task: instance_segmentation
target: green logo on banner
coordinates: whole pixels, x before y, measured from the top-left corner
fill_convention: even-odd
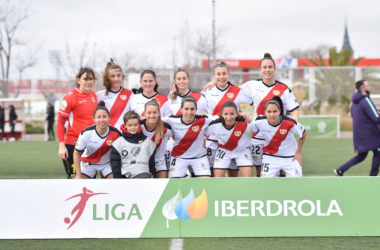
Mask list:
[[[194,219],[202,219],[206,215],[208,208],[208,201],[206,191],[204,188],[203,191],[196,199],[194,196],[193,188],[186,197],[182,199],[181,193],[179,189],[176,195],[166,202],[162,208],[162,212],[164,216],[167,220],[167,228],[169,228],[169,220],[174,220],[178,218],[184,220],[191,218]]]

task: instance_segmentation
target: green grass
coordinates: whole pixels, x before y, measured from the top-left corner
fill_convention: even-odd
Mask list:
[[[58,142],[8,142],[0,144],[0,179],[66,179],[62,163],[58,156]],[[290,237],[286,238],[184,238],[184,249],[379,249],[380,237]],[[0,240],[0,249],[169,249],[171,239],[69,239],[67,240]],[[352,139],[307,139],[302,153],[304,176],[333,176],[332,170],[338,167],[354,156]],[[362,163],[355,166],[345,173],[345,176],[369,176],[372,154],[370,152],[367,159]]]

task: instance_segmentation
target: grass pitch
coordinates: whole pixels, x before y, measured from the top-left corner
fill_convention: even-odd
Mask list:
[[[58,142],[8,142],[0,144],[0,179],[65,179],[66,177],[62,163],[58,156]],[[380,249],[380,237],[290,237],[286,238],[184,238],[184,249],[326,249]],[[0,240],[0,249],[170,249],[170,239],[69,239],[67,240]],[[332,170],[338,167],[355,155],[353,148],[352,139],[307,139],[302,152],[303,162],[303,176],[334,176]],[[344,176],[369,176],[372,156],[370,152],[366,160],[350,169]]]

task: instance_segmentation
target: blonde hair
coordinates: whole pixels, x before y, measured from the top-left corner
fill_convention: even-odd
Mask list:
[[[186,70],[182,68],[178,68],[174,74],[173,78],[173,82],[175,90],[171,98],[173,102],[177,97],[179,93],[179,91],[177,85],[175,84],[176,78],[177,73],[182,72],[186,73],[186,74],[189,80],[189,74]]]
[[[119,70],[121,71],[123,80],[127,79],[126,78],[126,77],[123,73],[122,69],[119,65],[115,64],[112,58],[111,57],[109,62],[107,62],[103,75],[103,85],[105,88],[105,94],[107,97],[111,87],[111,82],[109,78],[109,71],[112,70]]]
[[[163,139],[164,135],[164,129],[163,122],[161,118],[160,111],[160,106],[156,99],[153,99],[144,104],[144,111],[146,114],[146,110],[148,106],[153,106],[157,107],[158,112],[159,116],[155,127],[155,141],[154,141],[156,145],[159,144],[160,140]]]

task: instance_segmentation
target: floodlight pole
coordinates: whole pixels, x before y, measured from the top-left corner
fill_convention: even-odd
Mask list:
[[[212,0],[213,15],[212,26],[212,66],[213,68],[216,64],[216,46],[215,29],[215,0]]]

